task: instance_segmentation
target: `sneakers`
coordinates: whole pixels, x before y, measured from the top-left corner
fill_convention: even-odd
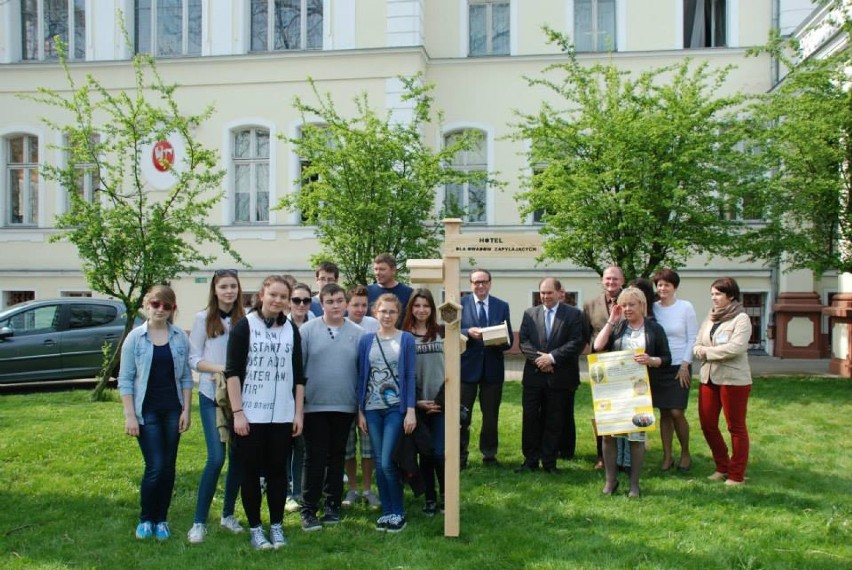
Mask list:
[[[270,527],[270,537],[272,546],[274,549],[278,549],[282,547],[287,546],[288,542],[284,534],[282,524],[278,523],[279,524],[272,524]]]
[[[386,530],[389,533],[398,533],[402,531],[406,526],[406,520],[405,516],[401,515],[390,515],[387,525]]]
[[[300,503],[298,499],[293,497],[289,497],[285,503],[285,511],[289,513],[295,512],[299,511],[301,507]]]
[[[171,535],[168,522],[163,521],[156,524],[154,531],[154,535],[157,540],[163,541],[168,539]]]
[[[188,538],[189,542],[195,544],[204,542],[207,532],[206,526],[202,523],[194,523],[188,533]]]
[[[307,514],[303,513],[301,516],[301,526],[303,531],[308,532],[312,532],[322,530],[322,524],[315,514]]]
[[[378,497],[369,490],[363,491],[363,497],[366,502],[368,506],[371,510],[377,510],[381,508],[381,502]]]
[[[335,525],[340,523],[340,513],[339,509],[326,505],[323,517],[322,517],[321,521],[323,525]]]
[[[342,507],[351,507],[358,502],[361,497],[358,491],[354,489],[350,489],[345,496],[342,502]]]
[[[135,534],[136,538],[141,540],[150,539],[153,535],[153,524],[149,521],[145,521],[139,523],[136,528]]]
[[[392,515],[383,515],[377,519],[375,529],[380,532],[384,532],[387,530],[390,519]]]
[[[257,550],[265,550],[272,549],[273,545],[267,539],[261,526],[250,528],[251,546]]]
[[[230,531],[235,534],[244,532],[244,529],[234,515],[229,515],[229,516],[221,518],[220,523],[221,527]]]
[[[425,515],[431,517],[436,515],[438,509],[436,501],[432,500],[426,500],[423,506],[422,510]]]

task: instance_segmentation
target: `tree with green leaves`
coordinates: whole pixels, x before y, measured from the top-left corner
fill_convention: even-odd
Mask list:
[[[411,119],[403,122],[394,120],[390,112],[381,115],[371,107],[366,94],[355,97],[356,111],[355,117],[345,117],[338,112],[329,94],[321,95],[312,80],[311,85],[317,100],[315,105],[296,97],[294,105],[304,119],[300,135],[290,139],[302,161],[298,191],[281,199],[279,207],[300,212],[306,223],[315,226],[321,251],[311,262],[333,259],[340,268],[346,284],[370,283],[372,260],[376,254],[387,252],[395,255],[401,269],[408,258],[433,258],[438,254],[442,228],[435,205],[435,190],[445,184],[481,183],[487,176],[483,173],[458,171],[448,167],[457,152],[472,149],[478,140],[472,135],[455,136],[449,144],[435,151],[423,142],[424,127],[441,118],[432,112],[431,85],[422,85],[422,76],[399,77],[404,86],[403,102],[411,103]]]
[[[622,266],[628,278],[649,276],[661,266],[681,267],[689,256],[699,253],[726,255],[735,247],[736,235],[744,226],[733,213],[762,173],[752,154],[741,152],[746,124],[737,120],[745,95],[719,95],[731,68],[712,69],[707,63],[684,62],[634,74],[620,70],[612,63],[587,66],[578,61],[569,39],[548,29],[550,40],[559,43],[568,59],[546,68],[540,77],[528,78],[530,87],[543,87],[555,95],[555,102],[543,104],[538,112],[520,115],[513,138],[528,143],[528,159],[534,173],[523,181],[524,187],[517,197],[523,215],[540,215],[544,239],[544,259],[567,260],[600,273],[610,264]]]
[[[63,55],[61,59],[68,85],[68,91],[43,88],[29,98],[63,111],[69,116],[69,123],[45,118],[47,126],[64,135],[64,143],[58,148],[69,158],[64,166],[44,165],[42,175],[47,179],[56,181],[68,192],[69,208],[55,220],[59,232],[52,240],[67,240],[76,246],[85,278],[92,290],[122,300],[128,313],[124,336],[131,330],[146,293],[153,285],[166,282],[212,262],[216,257],[202,253],[198,246],[206,242],[215,243],[237,261],[242,261],[218,228],[208,223],[211,209],[221,197],[220,185],[224,172],[219,167],[215,151],[205,148],[194,139],[193,131],[214,112],[210,106],[197,115],[188,115],[179,109],[175,99],[176,86],[164,82],[151,55],[135,54],[130,63],[135,77],[135,90],[114,92],[89,73],[81,83],[75,79]],[[174,174],[176,181],[168,191],[152,189],[142,173],[143,150],[171,136],[185,145],[185,161],[173,165],[164,157],[158,166]],[[110,358],[105,360],[93,397],[99,399],[120,356],[116,349]],[[87,198],[80,190],[81,176],[94,181],[93,195]]]
[[[766,127],[763,138],[755,142],[766,163],[766,181],[762,200],[766,207],[765,226],[756,231],[745,252],[757,256],[782,260],[792,269],[811,269],[818,277],[828,270],[852,272],[852,171],[852,93],[848,71],[852,66],[852,21],[848,1],[822,2],[834,13],[824,25],[834,26],[846,44],[829,54],[804,54],[796,39],[784,39],[775,34],[763,49],[779,59],[789,72],[776,88],[759,99],[750,109],[752,120]]]

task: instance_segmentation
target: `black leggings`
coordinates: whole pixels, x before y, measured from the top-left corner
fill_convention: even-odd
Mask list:
[[[292,423],[268,423],[266,424],[250,424],[250,431],[248,436],[236,436],[235,447],[244,468],[244,477],[241,487],[242,504],[251,527],[261,526],[260,508],[262,496],[260,482],[261,476],[265,477],[270,524],[282,523],[288,482],[286,465],[292,443]]]

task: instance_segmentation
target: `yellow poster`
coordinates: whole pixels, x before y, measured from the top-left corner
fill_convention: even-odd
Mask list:
[[[588,355],[588,362],[594,412],[598,435],[613,435],[639,431],[652,431],[656,429],[656,421],[653,408],[647,367],[634,361],[634,355],[643,353],[643,349],[636,349]]]

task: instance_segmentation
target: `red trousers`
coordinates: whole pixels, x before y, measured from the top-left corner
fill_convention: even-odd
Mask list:
[[[738,386],[707,384],[701,383],[699,390],[699,419],[704,436],[713,456],[717,472],[728,474],[728,479],[739,482],[744,480],[749,454],[749,437],[746,424],[747,404],[752,385]],[[728,448],[719,428],[720,411],[724,411],[728,429],[731,436],[732,452],[730,456]]]

